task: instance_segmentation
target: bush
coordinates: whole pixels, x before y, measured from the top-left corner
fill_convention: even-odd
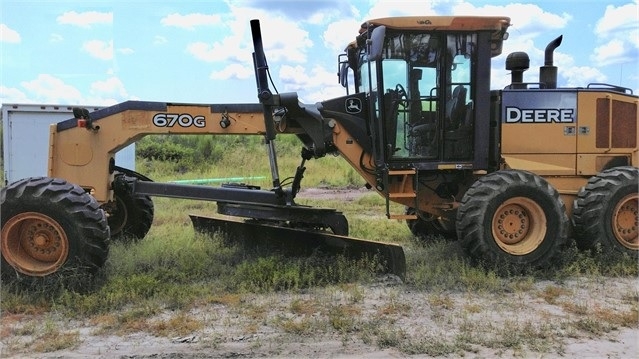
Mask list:
[[[173,161],[175,162],[188,160],[192,160],[194,151],[181,145],[168,140],[156,140],[150,141],[139,141],[136,150],[137,156],[145,159],[152,160]]]

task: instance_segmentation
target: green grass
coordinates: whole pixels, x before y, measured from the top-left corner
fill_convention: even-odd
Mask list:
[[[192,179],[222,179],[232,177],[262,177],[244,181],[265,188],[272,188],[272,178],[266,150],[261,136],[213,136],[216,146],[220,148],[219,154],[202,159],[190,157],[180,161],[156,161],[151,159],[137,158],[137,171],[144,174],[157,182]],[[356,172],[348,163],[339,157],[329,155],[318,159],[313,159],[305,163],[306,170],[302,184],[306,187],[331,186],[339,187],[354,186],[362,186],[364,183]],[[279,135],[275,141],[278,167],[281,181],[293,176],[301,161],[300,152],[301,148],[299,140],[293,135]],[[195,136],[178,136],[180,141],[187,141],[189,146],[197,146],[190,143]],[[155,140],[158,136],[145,138],[140,142],[142,146]]]
[[[132,243],[112,243],[109,258],[101,276],[104,282],[95,292],[82,294],[65,291],[47,300],[48,292],[43,296],[30,296],[24,293],[13,293],[2,287],[2,310],[13,313],[27,313],[54,308],[75,316],[100,314],[134,305],[149,308],[184,308],[227,293],[254,292],[298,291],[310,287],[331,285],[338,283],[366,282],[374,278],[375,261],[365,259],[355,262],[341,256],[331,257],[314,256],[301,258],[286,258],[278,254],[259,255],[232,245],[218,235],[211,236],[197,233],[192,229],[187,214],[192,212],[209,213],[213,211],[208,203],[156,198],[156,220],[146,239]],[[610,263],[583,253],[572,253],[568,263],[554,272],[531,273],[525,276],[502,277],[490,270],[469,263],[455,242],[436,240],[424,243],[413,238],[403,222],[354,215],[363,212],[381,210],[384,201],[371,194],[347,204],[341,202],[345,216],[356,217],[351,223],[351,236],[398,243],[404,247],[407,259],[406,284],[420,290],[488,292],[492,293],[526,287],[535,280],[548,279],[560,282],[574,276],[637,276],[637,265],[630,259]],[[307,202],[320,205],[324,201],[316,200]],[[325,205],[338,204],[325,201]]]

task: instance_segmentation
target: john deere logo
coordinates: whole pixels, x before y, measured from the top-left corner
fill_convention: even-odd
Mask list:
[[[345,109],[347,113],[356,114],[361,112],[362,110],[362,104],[360,99],[356,98],[350,98],[345,100]]]
[[[505,107],[506,114],[505,119],[505,123],[574,123],[574,110],[569,108],[557,109],[549,109],[545,108],[539,109],[521,109],[517,107]]]

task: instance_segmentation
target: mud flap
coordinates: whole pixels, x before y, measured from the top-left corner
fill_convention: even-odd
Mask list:
[[[190,214],[190,218],[196,231],[206,233],[220,232],[226,234],[228,238],[242,245],[253,246],[261,246],[267,244],[275,247],[284,254],[291,255],[309,255],[315,251],[319,251],[338,254],[343,254],[351,258],[360,258],[364,256],[377,256],[382,266],[382,272],[394,274],[405,280],[406,263],[403,248],[396,244],[379,242],[338,235],[319,232],[315,232],[266,224],[199,216]]]

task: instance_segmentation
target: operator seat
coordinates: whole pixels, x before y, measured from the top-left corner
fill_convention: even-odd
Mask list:
[[[449,160],[468,160],[472,159],[473,153],[473,131],[471,125],[466,117],[469,112],[472,116],[472,111],[466,103],[466,97],[467,89],[462,85],[456,86],[446,107],[446,125],[444,136],[444,159]]]
[[[467,89],[462,85],[457,85],[454,90],[451,97],[446,107],[446,118],[448,127],[447,130],[453,130],[458,128],[464,122],[466,115],[466,97]]]

